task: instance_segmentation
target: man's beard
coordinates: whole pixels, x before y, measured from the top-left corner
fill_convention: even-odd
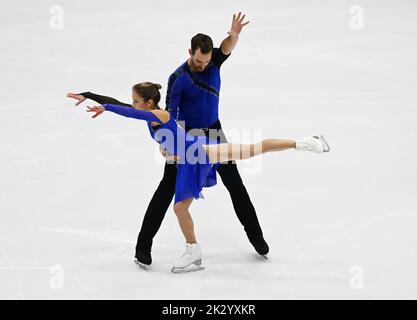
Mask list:
[[[191,58],[194,69],[200,72],[204,71],[204,68],[200,68],[196,66],[193,60]]]

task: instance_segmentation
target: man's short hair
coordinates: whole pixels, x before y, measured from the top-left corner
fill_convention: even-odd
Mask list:
[[[191,40],[191,46],[192,54],[194,55],[196,50],[199,48],[201,52],[201,53],[205,54],[210,53],[213,49],[213,42],[211,38],[207,35],[199,33],[198,34],[194,36]]]

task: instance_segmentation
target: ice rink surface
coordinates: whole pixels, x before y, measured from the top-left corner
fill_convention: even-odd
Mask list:
[[[204,5],[195,1],[55,1],[1,0],[0,10],[0,299],[362,299],[417,298],[417,129],[417,1],[346,0],[329,1],[211,1]],[[234,212],[229,195],[220,178],[218,186],[204,191],[205,199],[195,202],[191,208],[199,241],[203,250],[206,270],[187,274],[172,274],[169,269],[184,249],[183,238],[171,207],[154,241],[152,269],[147,272],[137,269],[133,261],[135,243],[145,210],[162,176],[163,162],[143,123],[106,113],[93,121],[85,111],[86,103],[79,107],[65,97],[65,93],[88,91],[109,95],[130,103],[131,85],[144,81],[160,82],[164,97],[168,75],[188,58],[189,41],[194,34],[201,32],[211,35],[217,46],[227,35],[233,13],[242,10],[251,22],[242,32],[238,45],[222,69],[220,118],[225,129],[262,133],[263,138],[293,138],[324,133],[332,149],[329,154],[321,155],[290,151],[266,155],[251,162],[238,164],[244,182],[253,202],[271,251],[267,262],[254,253]],[[60,8],[63,13],[63,29],[56,29]],[[255,141],[255,135],[248,134],[246,141]],[[229,141],[238,142],[229,134]]]

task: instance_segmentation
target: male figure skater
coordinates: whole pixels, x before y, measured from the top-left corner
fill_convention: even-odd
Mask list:
[[[250,22],[244,22],[245,16],[240,13],[233,16],[232,26],[228,36],[221,44],[220,48],[213,48],[213,41],[208,35],[198,34],[192,38],[189,52],[190,56],[187,61],[178,68],[169,78],[166,100],[166,110],[170,112],[173,117],[179,121],[184,121],[186,131],[201,129],[207,137],[209,130],[219,130],[220,142],[227,142],[218,117],[220,78],[220,68],[224,61],[228,58],[238,42],[239,35],[243,28]],[[136,250],[136,260],[142,264],[151,265],[151,253],[152,239],[156,234],[162,222],[175,193],[175,185],[177,169],[175,164],[166,162],[163,177],[147,209],[138,238]],[[259,254],[265,255],[269,252],[269,248],[265,240],[253,205],[241,178],[235,162],[233,161],[221,164],[217,171],[230,194],[235,211],[251,243]]]

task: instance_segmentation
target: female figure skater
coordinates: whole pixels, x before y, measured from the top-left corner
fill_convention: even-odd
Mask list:
[[[158,107],[161,85],[148,82],[143,82],[134,86],[132,90],[132,107],[110,104],[105,104],[101,106],[88,107],[87,112],[94,112],[93,119],[105,111],[109,111],[123,116],[147,121],[151,137],[167,150],[171,155],[176,157],[178,170],[176,181],[174,208],[179,224],[186,241],[186,251],[174,264],[171,272],[178,272],[193,271],[202,269],[202,253],[195,235],[193,222],[189,209],[194,199],[203,198],[202,189],[216,185],[216,169],[220,162],[226,161],[247,159],[264,153],[292,149],[321,153],[331,151],[323,136],[316,136],[295,140],[273,139],[267,139],[254,144],[242,144],[220,143],[205,136],[192,136],[179,127],[170,113]]]

